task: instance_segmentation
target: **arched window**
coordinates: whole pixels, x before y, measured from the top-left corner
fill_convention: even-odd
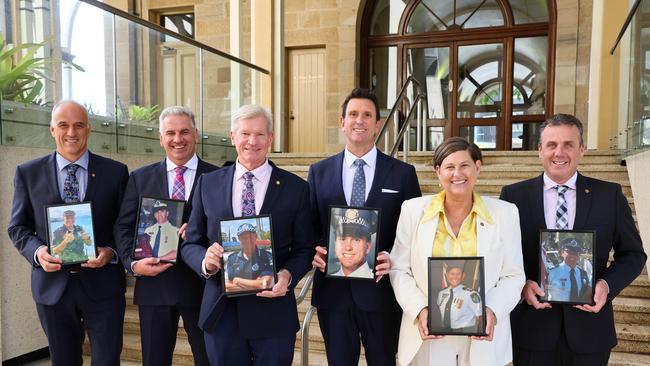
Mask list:
[[[428,124],[430,131],[444,131],[444,136],[465,136],[483,148],[505,150],[536,149],[540,124],[552,113],[554,44],[555,40],[555,0],[368,0],[363,10],[361,29],[361,84],[376,91],[383,109],[391,108],[405,80],[410,76],[418,80],[426,91],[428,106]]]

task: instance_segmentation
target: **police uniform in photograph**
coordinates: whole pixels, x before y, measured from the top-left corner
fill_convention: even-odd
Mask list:
[[[367,211],[360,211],[356,209],[345,209],[343,213],[339,218],[336,228],[336,238],[341,237],[345,237],[366,238],[371,244],[371,248],[370,253],[374,254],[371,237],[374,232],[373,228],[376,224],[376,217],[373,212]],[[374,279],[374,274],[371,269],[366,257],[366,261],[352,273],[345,275],[342,268],[332,275],[338,276]],[[332,249],[331,253],[336,255],[336,251]]]
[[[228,280],[233,280],[234,278],[251,279],[256,279],[263,276],[273,276],[273,259],[271,253],[256,246],[252,258],[248,259],[244,256],[244,249],[241,250],[228,256],[226,267],[226,275]],[[246,232],[256,233],[256,229],[252,224],[244,223],[238,228],[237,233],[238,238],[242,234]]]
[[[168,220],[161,224],[156,223],[150,226],[145,229],[145,234],[149,235],[150,239],[149,243],[150,243],[152,250],[152,255],[155,257],[162,256],[172,251],[177,250],[179,235],[179,229],[172,225]],[[158,211],[163,209],[168,210],[167,206],[164,202],[156,201],[153,207],[153,216]]]
[[[563,262],[550,270],[548,274],[548,300],[555,301],[567,301],[576,302],[580,301],[591,302],[591,289],[588,273],[577,265],[573,268]],[[576,239],[570,238],[563,246],[563,250],[579,255],[583,252],[582,247]],[[573,288],[575,283],[575,290]]]
[[[85,261],[89,259],[85,249],[85,245],[90,245],[91,241],[87,232],[80,225],[74,225],[73,230],[70,232],[66,226],[64,225],[54,231],[53,242],[51,247],[52,255],[57,258],[61,259],[64,263],[79,262]],[[72,240],[68,239],[65,248],[58,253],[54,251],[57,247],[66,241],[66,234],[72,234]],[[74,211],[65,211],[63,216],[75,216]]]
[[[453,288],[450,286],[440,291],[438,295],[437,303],[440,309],[440,313],[443,320],[443,327],[449,329],[460,332],[476,332],[478,329],[477,318],[482,315],[481,301],[479,293],[464,286],[460,285]]]

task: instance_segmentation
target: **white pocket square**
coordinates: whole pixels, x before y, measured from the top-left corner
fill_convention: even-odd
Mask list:
[[[382,193],[399,193],[399,191],[394,190],[390,189],[382,188]]]

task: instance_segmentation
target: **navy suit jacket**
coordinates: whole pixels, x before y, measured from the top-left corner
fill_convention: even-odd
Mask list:
[[[15,246],[33,267],[31,278],[32,295],[36,303],[44,305],[53,305],[57,303],[65,290],[70,272],[64,267],[60,271],[48,273],[34,262],[35,251],[42,245],[47,245],[48,237],[48,229],[45,211],[45,206],[64,203],[60,195],[56,167],[56,153],[51,154],[22,164],[16,168],[14,180],[14,193],[11,217],[8,229],[9,235]],[[116,249],[113,233],[113,226],[118,214],[119,207],[128,178],[128,168],[119,162],[90,153],[88,168],[88,182],[84,202],[92,202],[94,235],[97,247],[107,246]],[[79,274],[84,291],[91,299],[98,300],[120,295],[126,290],[124,272],[120,264],[108,264],[102,268],[94,269],[82,268]]]
[[[414,167],[378,151],[374,178],[365,206],[380,209],[380,221],[379,236],[377,242],[378,252],[385,251],[390,252],[394,243],[396,227],[403,201],[422,195]],[[342,310],[357,307],[366,311],[399,311],[400,308],[396,301],[388,276],[384,276],[380,282],[333,279],[325,278],[324,273],[316,270],[312,295],[312,304],[320,309]],[[347,205],[342,185],[342,172],[344,151],[314,164],[310,168],[308,178],[310,189],[310,200],[314,225],[319,236],[318,244],[327,247],[329,227],[329,205]],[[394,193],[385,192],[383,189],[395,191]]]
[[[289,292],[283,297],[268,299],[253,295],[230,298],[224,296],[221,282],[222,270],[206,280],[199,318],[199,327],[205,331],[213,331],[228,301],[236,302],[238,317],[238,330],[241,337],[253,339],[292,335],[299,329],[295,297],[292,290],[310,268],[314,252],[313,245],[315,236],[312,230],[309,203],[308,185],[304,180],[289,172],[278,168],[269,161],[272,167],[272,171],[267,191],[259,215],[271,215],[273,241],[277,272],[284,268],[290,272],[292,279]],[[201,275],[201,264],[208,246],[215,242],[221,242],[220,220],[235,217],[232,208],[232,190],[235,164],[204,175],[197,182],[196,192],[193,198],[193,207],[187,229],[186,240],[182,245],[182,254],[185,261],[197,274]]]
[[[589,313],[576,309],[569,305],[553,304],[552,309],[536,310],[523,301],[511,312],[511,321],[513,344],[517,347],[529,350],[554,350],[563,325],[569,345],[574,352],[581,353],[601,352],[610,349],[616,345],[616,337],[612,305],[611,300],[616,296],[640,274],[646,259],[639,234],[634,222],[628,202],[622,192],[621,185],[595,179],[578,174],[576,185],[576,212],[573,230],[596,230],[595,241],[594,280],[605,279],[610,289],[607,303],[597,314]],[[543,174],[535,178],[507,186],[502,189],[500,198],[513,203],[519,208],[522,237],[522,249],[526,278],[539,283],[539,230],[546,228],[543,197]],[[608,266],[609,252],[614,249],[614,261]]]
[[[132,172],[130,176],[115,227],[115,235],[120,257],[127,271],[131,273],[132,256],[135,234],[135,228],[139,208],[140,196],[169,198],[167,173],[165,159],[163,161],[146,166]],[[153,277],[137,276],[134,294],[134,303],[139,305],[160,306],[171,306],[179,304],[190,307],[198,308],[203,290],[203,281],[195,275],[183,261],[179,251],[176,265]],[[197,181],[202,174],[216,170],[218,167],[199,159],[192,189],[183,213],[183,223],[188,221],[191,210],[191,201]]]

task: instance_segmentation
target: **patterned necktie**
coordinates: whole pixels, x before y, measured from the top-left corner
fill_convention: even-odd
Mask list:
[[[245,180],[243,189],[242,194],[242,216],[253,216],[256,214],[255,201],[255,194],[253,185],[253,181],[254,175],[250,172],[246,172],[243,176]]]
[[[63,199],[65,203],[74,203],[79,202],[79,182],[76,176],[76,173],[80,166],[76,164],[70,164],[66,167],[67,171],[67,176],[64,182],[64,195]]]
[[[365,191],[366,187],[365,176],[363,168],[366,162],[362,159],[357,159],[354,163],[356,169],[353,180],[352,191],[351,196],[350,205],[359,207],[364,206],[365,202]]]
[[[453,288],[450,288],[450,296],[445,306],[445,312],[444,316],[443,325],[446,328],[451,328],[451,308],[454,297],[453,294]]]
[[[574,301],[578,298],[578,294],[577,281],[575,276],[576,268],[572,268],[570,271],[570,283],[571,287],[570,294],[570,300]]]
[[[558,197],[556,213],[556,229],[563,230],[567,230],[569,227],[569,222],[568,209],[565,194],[569,187],[565,185],[559,185],[554,187],[558,192]]]
[[[185,200],[185,184],[183,176],[184,172],[188,169],[184,166],[177,166],[175,169],[175,173],[176,173],[172,190],[172,199],[179,200]]]
[[[153,248],[153,256],[156,257],[158,256],[158,253],[160,245],[161,227],[162,226],[158,225],[158,229],[156,235]]]

